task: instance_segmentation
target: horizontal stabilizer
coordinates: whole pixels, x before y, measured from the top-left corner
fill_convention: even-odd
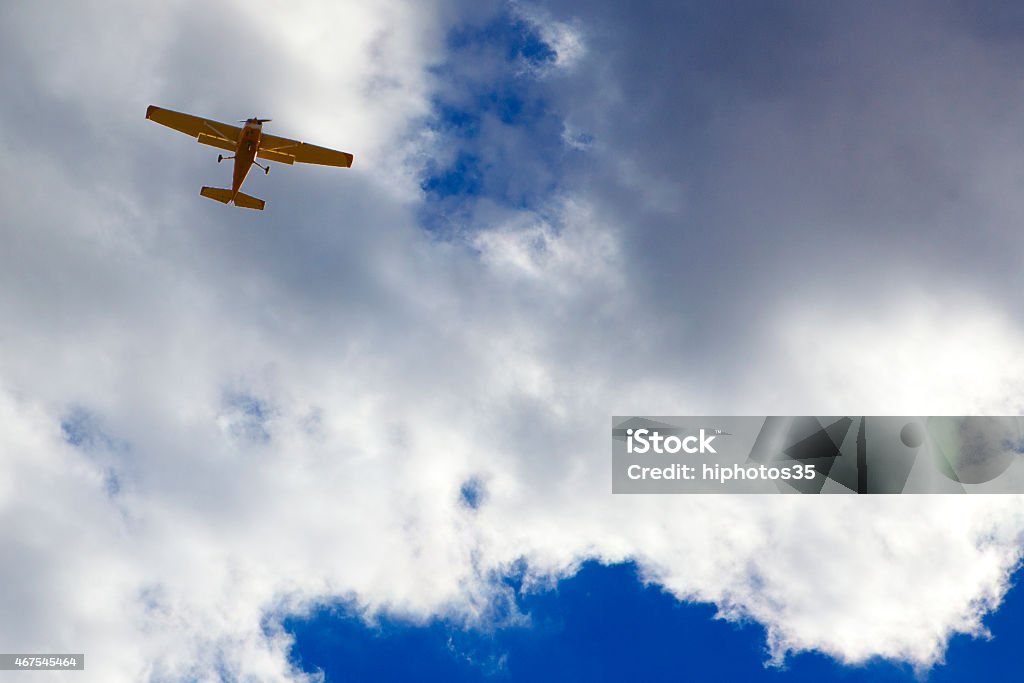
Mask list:
[[[234,204],[239,207],[259,210],[263,210],[265,206],[265,201],[239,192],[234,195]],[[204,186],[199,193],[203,196],[224,203],[229,203],[232,199],[232,194],[231,190]]]
[[[231,190],[204,186],[199,193],[203,196],[227,204],[231,198]]]
[[[263,210],[265,206],[265,201],[239,192],[235,196],[234,201],[235,205],[240,207],[258,210]]]

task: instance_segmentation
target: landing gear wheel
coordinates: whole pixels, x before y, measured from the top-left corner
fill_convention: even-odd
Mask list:
[[[265,171],[265,175],[269,175],[269,166],[264,169]]]
[[[223,156],[219,154],[217,158],[218,163],[221,163],[223,160]]]

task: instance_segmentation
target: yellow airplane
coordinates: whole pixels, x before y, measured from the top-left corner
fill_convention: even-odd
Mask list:
[[[149,105],[145,118],[196,138],[198,142],[236,153],[233,157],[218,156],[218,163],[226,159],[234,159],[233,180],[231,190],[204,186],[199,193],[203,196],[227,204],[232,202],[239,207],[260,210],[265,208],[265,201],[240,192],[240,188],[253,164],[257,165],[269,175],[269,166],[263,166],[254,160],[258,158],[291,165],[296,162],[341,167],[351,167],[354,155],[285,138],[262,134],[262,124],[271,120],[254,118],[238,122],[245,124],[243,128]]]

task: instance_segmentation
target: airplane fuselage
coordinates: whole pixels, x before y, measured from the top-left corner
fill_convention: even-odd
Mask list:
[[[238,193],[254,161],[259,148],[261,137],[262,124],[258,122],[249,120],[241,130],[235,153],[232,188],[232,201]]]

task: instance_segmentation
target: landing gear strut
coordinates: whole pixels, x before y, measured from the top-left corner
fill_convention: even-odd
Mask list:
[[[270,174],[269,173],[269,166],[264,167],[257,162],[254,161],[253,164],[259,167],[264,170],[266,175]]]
[[[223,160],[227,160],[234,159],[234,157],[223,157],[223,156],[219,154],[217,159],[218,163],[222,162]]]

